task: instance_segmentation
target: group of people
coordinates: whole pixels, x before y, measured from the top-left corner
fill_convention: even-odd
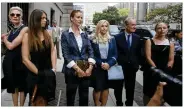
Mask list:
[[[70,15],[71,27],[62,33],[61,38],[61,45],[64,62],[62,72],[65,76],[66,90],[67,106],[74,106],[76,92],[78,88],[79,96],[79,106],[88,106],[88,101],[89,87],[93,87],[93,97],[95,106],[105,106],[108,100],[109,88],[113,88],[117,106],[123,106],[122,95],[123,87],[125,83],[126,95],[126,99],[125,106],[133,106],[135,82],[136,78],[136,72],[139,70],[142,45],[139,36],[134,33],[136,29],[136,19],[128,17],[124,20],[125,27],[125,31],[120,33],[114,37],[109,34],[109,22],[106,20],[100,20],[97,24],[94,36],[89,38],[86,32],[85,32],[80,29],[83,17],[81,10],[73,10]],[[60,51],[56,50],[58,45],[53,37],[59,30],[56,27],[55,32],[47,30],[47,15],[43,10],[35,9],[31,14],[29,19],[28,28],[21,23],[22,11],[19,7],[11,7],[9,14],[10,21],[15,25],[15,29],[10,31],[9,34],[4,34],[0,37],[8,49],[5,55],[5,58],[3,62],[3,69],[8,82],[7,87],[8,93],[12,93],[14,106],[18,106],[18,92],[20,92],[20,105],[23,106],[24,104],[26,93],[28,92],[31,100],[35,86],[38,85],[38,90],[36,96],[41,96],[47,103],[51,96],[47,93],[43,89],[43,87],[39,88],[40,84],[46,83],[43,78],[47,75],[42,73],[49,69],[50,73],[56,73],[56,61],[58,56],[56,54]],[[172,69],[174,62],[174,44],[166,37],[168,29],[166,23],[160,22],[155,27],[156,34],[152,39],[148,39],[145,44],[145,49],[146,64],[144,72],[144,82],[143,86],[144,90],[144,102],[146,106],[155,91],[158,83],[157,79],[153,79],[149,69],[151,67],[156,67],[166,72],[166,73]],[[125,79],[115,80],[108,80],[108,70],[118,63],[122,68]],[[53,79],[54,80],[55,76],[54,74]],[[80,66],[85,63],[82,67]]]

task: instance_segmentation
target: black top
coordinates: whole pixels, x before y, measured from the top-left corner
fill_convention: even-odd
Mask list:
[[[35,50],[30,52],[31,60],[35,66],[39,69],[37,70],[42,70],[50,68],[51,69],[52,68],[51,59],[51,47],[50,46],[48,47],[47,48],[44,40],[42,41],[43,47],[43,49],[38,49],[40,50],[36,51]]]
[[[21,47],[22,44],[19,44],[18,46],[11,50],[8,50],[8,48],[6,54],[5,52],[5,57],[3,63],[3,71],[5,79],[7,82],[6,81],[7,88],[7,92],[9,93],[13,93],[15,92],[15,88],[18,88],[20,92],[25,90],[25,78],[26,74],[24,70],[24,67],[22,62]],[[16,38],[19,34],[21,30],[26,26],[22,25],[17,28],[13,28],[15,29],[13,31],[12,29],[9,35],[7,40],[10,42],[13,42],[14,38],[15,40]]]
[[[30,52],[31,60],[32,63],[37,67],[38,71],[42,71],[46,69],[49,70],[47,69],[52,69],[51,56],[51,49],[50,45],[49,47],[46,47],[45,41],[42,41],[43,47],[43,49],[38,49],[38,51],[34,50]],[[29,72],[28,75],[27,80],[28,86],[28,90],[31,95],[32,95],[33,89],[36,83],[37,85],[38,81],[38,75],[37,75],[34,73],[30,71],[27,72]]]
[[[158,69],[165,70],[165,69],[167,66],[168,61],[169,57],[169,55],[170,45],[155,45],[155,44],[151,38],[151,53],[152,53],[151,57]]]

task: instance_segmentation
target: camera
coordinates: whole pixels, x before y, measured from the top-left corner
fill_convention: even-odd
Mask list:
[[[174,77],[169,74],[166,73],[161,70],[156,68],[157,67],[151,67],[151,69],[150,69],[154,78],[158,79],[158,83],[159,81],[166,82],[168,83],[166,84],[168,85],[164,86],[163,94],[163,98],[165,101],[166,102],[170,105],[173,106],[182,106],[182,77],[181,75],[177,76]]]

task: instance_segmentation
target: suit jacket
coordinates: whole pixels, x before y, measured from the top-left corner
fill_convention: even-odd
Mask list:
[[[117,60],[116,62],[117,57],[117,53],[116,42],[114,38],[115,37],[111,38],[109,42],[109,46],[107,58],[107,63],[108,63],[110,67],[116,64]],[[99,48],[99,44],[95,43],[94,44],[91,40],[92,47],[94,52],[94,55],[96,63],[97,66],[101,66],[101,64],[103,61],[102,60],[104,59],[101,59],[101,56]]]
[[[121,32],[121,33],[115,36],[116,44],[117,44],[118,56],[117,60],[120,65],[124,66],[128,64],[132,64],[130,65],[134,68],[139,68],[140,60],[139,61],[141,54],[141,47],[140,40],[139,36],[133,33],[132,34],[132,41],[131,46],[129,51],[128,46],[125,35],[125,32]]]
[[[67,30],[63,32],[61,37],[61,41],[62,51],[64,59],[64,64],[62,72],[66,74],[64,75],[70,75],[70,76],[75,74],[75,70],[72,68],[68,68],[66,67],[68,63],[70,63],[73,59],[73,61],[80,60],[84,60],[88,61],[88,58],[93,58],[94,60],[93,50],[91,46],[90,39],[89,41],[88,37],[86,33],[81,33],[82,42],[82,44],[83,42],[82,47],[80,52],[77,44],[77,42],[73,33],[68,30]]]

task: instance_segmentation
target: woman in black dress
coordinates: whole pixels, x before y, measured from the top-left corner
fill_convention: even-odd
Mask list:
[[[3,63],[4,75],[4,79],[7,86],[6,85],[8,94],[9,93],[12,93],[13,102],[14,106],[18,106],[18,101],[19,91],[20,93],[20,106],[23,106],[25,101],[25,97],[26,83],[25,79],[26,77],[26,73],[23,68],[21,53],[21,46],[23,35],[27,32],[28,28],[23,25],[25,24],[22,24],[22,19],[23,13],[21,8],[19,7],[12,7],[11,9],[10,7],[9,17],[10,21],[13,25],[14,26],[10,32],[8,34],[4,34],[1,36],[4,43],[7,49]]]
[[[174,60],[174,44],[167,39],[166,36],[168,31],[167,24],[160,22],[162,23],[158,23],[155,27],[156,35],[151,39],[146,41],[145,48],[146,57],[147,61],[147,69],[145,69],[144,74],[143,84],[144,100],[144,102],[145,106],[153,95],[155,91],[159,81],[157,77],[156,79],[149,70],[150,67],[155,67],[162,70],[166,73],[169,73],[169,70],[170,72],[173,66]]]
[[[22,43],[22,52],[23,62],[28,69],[28,75],[27,79],[28,85],[28,90],[30,98],[32,97],[35,85],[40,81],[38,76],[40,72],[46,69],[52,69],[55,73],[56,69],[56,51],[54,48],[53,42],[51,37],[49,33],[46,29],[47,24],[46,26],[47,14],[42,10],[36,9],[31,13],[28,26],[29,28],[29,29],[28,33],[25,34]],[[47,96],[50,96],[48,95],[42,95],[41,91],[44,89],[40,90],[39,87],[36,93],[36,97],[39,96],[43,97],[45,100],[46,102],[47,100]]]

